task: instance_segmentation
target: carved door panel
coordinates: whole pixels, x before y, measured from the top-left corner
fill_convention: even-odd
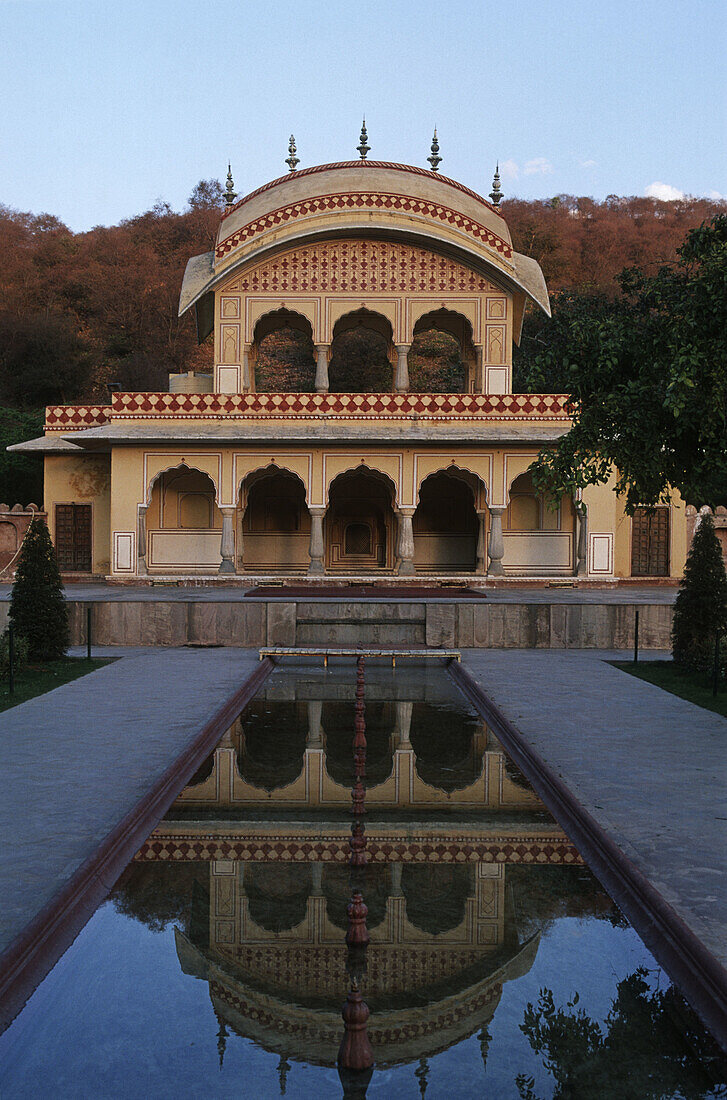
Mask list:
[[[636,509],[632,521],[632,576],[669,576],[669,507],[658,507],[652,510],[641,508]]]
[[[92,509],[90,505],[65,504],[56,506],[55,545],[59,568],[63,572],[92,572]]]

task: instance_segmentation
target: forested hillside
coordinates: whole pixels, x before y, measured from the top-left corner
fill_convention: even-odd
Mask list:
[[[211,367],[211,345],[197,346],[193,315],[177,318],[179,288],[188,257],[211,248],[223,202],[218,181],[203,181],[194,189],[185,212],[177,213],[164,204],[117,225],[74,234],[51,214],[26,214],[0,206],[0,250],[4,259],[0,275],[0,404],[18,407],[105,398],[107,381],[119,381],[124,389],[166,389],[168,372]],[[611,297],[617,290],[615,276],[627,265],[649,270],[672,260],[687,231],[710,217],[725,205],[697,199],[665,203],[648,199],[611,197],[603,202],[562,195],[547,201],[510,200],[501,206],[517,248],[539,261],[557,306],[557,293],[563,289]]]

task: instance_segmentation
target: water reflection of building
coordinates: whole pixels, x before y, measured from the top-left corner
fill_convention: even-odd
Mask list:
[[[321,864],[243,863],[231,860],[210,863],[206,914],[198,910],[188,936],[177,929],[177,949],[183,971],[208,982],[215,1013],[234,1030],[287,1057],[333,1064],[341,1037],[340,1002],[346,982],[343,940],[348,886],[347,867]],[[484,863],[424,865],[398,862],[372,868],[367,893],[371,939],[366,980],[367,1000],[372,1010],[369,1031],[379,1065],[430,1056],[484,1027],[494,1014],[505,982],[528,972],[537,951],[537,936],[521,944],[507,900],[505,865]]]
[[[520,873],[530,866],[580,864],[576,851],[476,715],[469,711],[446,676],[372,670],[366,689],[368,846],[364,888],[371,939],[364,988],[372,1014],[368,1026],[379,1066],[425,1058],[487,1027],[500,1001],[503,985],[529,971],[537,951],[539,922],[530,919],[531,900]],[[353,694],[350,670],[299,670],[273,677],[209,759],[137,856],[137,864],[164,863],[159,880],[174,865],[194,863],[195,897],[187,925],[176,932],[178,958],[185,973],[208,982],[212,1004],[221,1023],[282,1056],[333,1065],[341,1035],[341,1004],[346,985],[344,936],[350,888],[349,850],[352,761]]]
[[[350,685],[334,682],[274,680],[230,729],[178,800],[189,808],[273,806],[280,808],[346,807],[350,804],[352,705]],[[454,718],[450,696],[426,683],[400,688],[401,698],[391,698],[390,684],[368,686],[366,705],[367,741],[367,805],[372,809],[400,808],[425,809],[529,810],[542,807],[540,801],[502,752],[500,745],[479,717],[460,713]]]

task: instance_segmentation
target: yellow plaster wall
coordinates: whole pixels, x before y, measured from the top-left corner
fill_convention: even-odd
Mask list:
[[[111,463],[109,455],[65,455],[49,454],[44,457],[44,507],[48,515],[48,523],[51,537],[55,542],[55,505],[60,504],[92,504],[92,569],[94,574],[106,575],[110,568]]]

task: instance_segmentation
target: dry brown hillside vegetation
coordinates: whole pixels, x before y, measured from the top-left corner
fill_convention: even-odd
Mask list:
[[[36,408],[47,403],[105,399],[107,382],[119,382],[124,389],[158,390],[166,388],[168,372],[211,368],[211,344],[197,345],[193,315],[177,318],[179,290],[187,258],[212,247],[223,202],[219,182],[212,180],[198,184],[181,214],[163,204],[114,226],[74,234],[52,214],[29,214],[0,206],[0,249],[4,258],[0,276],[0,405],[17,409]],[[725,209],[725,204],[697,199],[666,203],[648,199],[609,197],[603,202],[563,195],[540,201],[509,200],[502,205],[516,248],[539,260],[552,294],[565,290],[608,296],[617,293],[615,277],[624,267],[637,266],[648,272],[672,260],[687,231]],[[260,389],[312,387],[312,349],[294,333],[268,339],[258,362]],[[417,389],[446,390],[459,388],[462,373],[457,349],[442,335],[424,334],[412,354],[412,384]],[[337,388],[365,389],[388,385],[390,371],[383,347],[365,353],[353,333],[330,366]]]

